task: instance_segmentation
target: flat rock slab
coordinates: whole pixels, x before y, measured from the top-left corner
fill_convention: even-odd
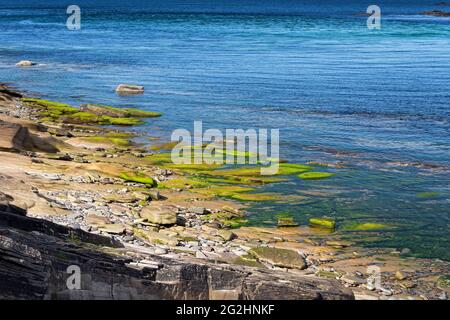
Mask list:
[[[10,149],[18,150],[22,149],[25,138],[28,137],[28,130],[20,125],[19,124],[11,123],[4,121],[0,120],[0,149],[12,150]]]
[[[258,247],[250,250],[250,253],[256,257],[259,261],[267,263],[277,267],[294,268],[302,270],[307,267],[305,259],[297,252],[293,250],[286,249],[282,249],[270,247]]]

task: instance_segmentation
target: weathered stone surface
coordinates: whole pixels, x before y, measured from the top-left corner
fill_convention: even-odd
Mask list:
[[[178,261],[149,254],[144,263],[138,263],[127,257],[122,258],[94,250],[94,246],[84,247],[84,242],[115,247],[110,238],[88,234],[79,230],[74,230],[45,221],[8,213],[0,212],[0,299],[149,299],[231,299],[353,299],[353,293],[335,281],[324,280],[282,272],[262,273],[255,269],[235,266],[203,264],[200,265],[186,260]],[[68,267],[74,265],[80,267],[81,275],[81,290],[69,290],[67,286]]]
[[[127,84],[120,84],[116,87],[115,91],[120,94],[141,94],[144,92],[144,88],[143,86]]]
[[[282,249],[270,247],[258,247],[250,250],[250,253],[255,256],[259,261],[271,264],[271,265],[279,267],[305,269],[306,265],[305,259],[301,256],[295,251],[286,249]]]
[[[177,214],[169,208],[162,206],[156,206],[152,205],[146,207],[141,210],[140,216],[146,220],[151,223],[163,225],[171,225],[177,223]]]
[[[14,204],[13,205],[14,199],[14,198],[2,192],[0,192],[0,211],[12,213],[24,216],[26,215],[26,209],[25,209]]]

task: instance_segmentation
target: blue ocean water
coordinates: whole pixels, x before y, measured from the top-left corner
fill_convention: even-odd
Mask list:
[[[251,205],[251,224],[275,225],[275,213],[288,212],[304,225],[311,216],[334,216],[338,222],[338,232],[365,246],[407,248],[416,256],[449,259],[450,227],[450,18],[423,16],[420,12],[433,9],[450,11],[450,7],[436,6],[434,1],[376,1],[382,11],[382,30],[367,30],[364,13],[370,1],[270,1],[266,0],[218,1],[76,1],[82,11],[82,30],[70,31],[65,28],[67,3],[59,1],[0,1],[0,81],[10,83],[30,94],[73,104],[94,103],[141,108],[163,112],[164,116],[136,129],[168,140],[173,129],[180,128],[192,129],[194,120],[202,120],[205,128],[281,128],[281,157],[292,162],[342,162],[346,168],[324,170],[337,173],[332,179],[313,181],[292,179],[288,182],[264,187],[263,191],[276,192],[303,197],[286,203],[266,203]],[[147,87],[143,96],[119,97],[112,91],[118,83],[137,83]],[[392,227],[384,231],[362,232],[347,231],[346,226],[353,222],[384,223]],[[37,61],[42,65],[32,69],[16,68],[13,64],[22,59]],[[431,192],[433,197],[419,196]]]

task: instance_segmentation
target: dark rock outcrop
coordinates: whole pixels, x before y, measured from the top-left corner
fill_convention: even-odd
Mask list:
[[[44,220],[27,217],[19,212],[9,212],[6,198],[5,203],[0,212],[0,299],[251,299],[353,299],[353,294],[335,281],[286,273],[271,272],[237,266],[206,264],[185,260],[180,261],[151,255],[147,255],[134,261],[139,254],[130,254],[130,248],[123,248],[121,244],[110,238],[75,230]],[[80,269],[80,287],[73,289],[67,284],[72,274],[71,265]]]

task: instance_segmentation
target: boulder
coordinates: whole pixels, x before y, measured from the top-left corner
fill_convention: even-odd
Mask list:
[[[164,206],[149,206],[144,208],[143,208],[140,214],[140,217],[146,219],[148,222],[160,225],[171,225],[176,224],[177,220],[177,214],[168,207]]]
[[[269,247],[258,247],[250,250],[249,253],[257,258],[260,262],[264,262],[277,267],[290,268],[294,268],[302,270],[307,268],[305,259],[297,252],[292,250]]]
[[[144,93],[144,88],[143,86],[127,84],[120,84],[116,87],[115,91],[120,94],[126,94],[124,95],[131,94],[140,94]]]
[[[38,64],[32,61],[27,60],[23,60],[16,63],[17,68],[18,67],[29,67],[37,65]]]

